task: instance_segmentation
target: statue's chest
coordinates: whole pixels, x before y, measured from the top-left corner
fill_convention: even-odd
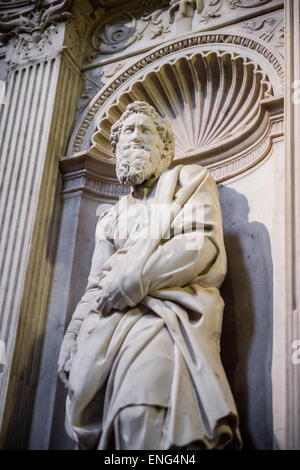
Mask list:
[[[129,204],[123,208],[122,212],[118,215],[113,228],[113,237],[114,243],[117,249],[121,248],[132,243],[137,239],[145,238],[146,240],[151,234],[151,226],[152,228],[151,220],[154,214],[153,209],[150,205],[145,204],[141,202],[142,203]]]

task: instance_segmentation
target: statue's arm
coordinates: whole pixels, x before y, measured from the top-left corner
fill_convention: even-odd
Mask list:
[[[217,186],[210,175],[194,194],[180,212],[172,224],[170,238],[161,241],[144,262],[144,257],[138,254],[143,251],[144,240],[140,240],[132,246],[129,253],[120,256],[120,263],[109,274],[107,282],[111,282],[112,291],[118,292],[129,306],[137,305],[147,296],[160,289],[167,288],[182,287],[201,277],[202,281],[207,281],[208,285],[218,287],[224,277],[226,270],[226,255],[223,241],[222,220],[218,197]]]
[[[199,276],[209,272],[218,257],[226,255],[221,252],[213,232],[210,227],[206,229],[195,223],[196,227],[180,235],[177,235],[164,243],[159,245],[146,261],[139,279],[135,275],[121,279],[121,289],[131,301],[132,305],[137,304],[147,295],[150,295],[159,289],[179,287],[185,286]],[[224,272],[222,271],[219,276],[223,276]]]
[[[211,239],[200,231],[195,231],[175,237],[164,244],[159,246],[150,257],[146,263],[142,273],[142,281],[145,292],[150,296],[153,291],[165,288],[182,287],[188,284],[195,278],[208,270],[215,260],[218,254],[218,249]]]
[[[151,295],[153,291],[165,288],[182,287],[200,277],[212,286],[218,286],[222,281],[226,272],[226,255],[223,238],[222,218],[217,187],[213,179],[210,175],[194,194],[188,203],[183,209],[173,224],[174,236],[159,245],[146,262],[142,272],[142,282],[144,291]]]

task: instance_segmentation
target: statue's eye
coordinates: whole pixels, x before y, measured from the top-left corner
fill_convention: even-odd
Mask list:
[[[123,132],[125,133],[123,134],[131,134],[133,130],[132,128],[128,127],[126,128],[125,128]]]

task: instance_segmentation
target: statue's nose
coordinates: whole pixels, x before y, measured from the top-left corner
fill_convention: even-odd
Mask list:
[[[140,131],[137,129],[136,128],[132,136],[132,140],[135,142],[139,143],[141,142],[141,138]]]

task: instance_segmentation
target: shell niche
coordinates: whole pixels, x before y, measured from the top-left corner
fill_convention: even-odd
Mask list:
[[[253,61],[232,52],[215,51],[198,53],[176,59],[162,65],[136,81],[115,100],[100,120],[92,140],[91,152],[99,156],[113,159],[110,142],[110,130],[112,125],[123,113],[128,103],[138,100],[147,102],[155,107],[161,115],[169,119],[172,124],[176,140],[175,159],[196,159],[205,163],[213,162],[222,150],[223,157],[240,149],[241,142],[250,146],[258,137],[266,128],[265,112],[261,104],[262,99],[273,97],[273,90],[266,74]]]

